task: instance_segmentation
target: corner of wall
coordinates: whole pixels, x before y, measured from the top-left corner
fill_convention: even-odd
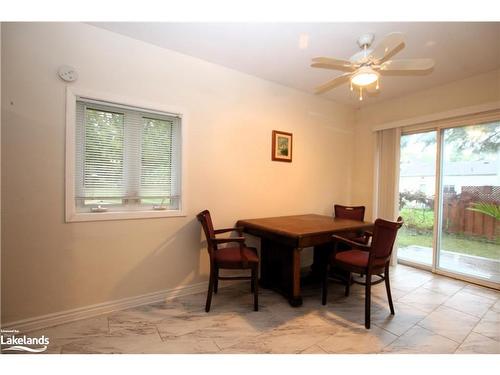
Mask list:
[[[1,297],[2,293],[1,272],[2,266],[1,268],[2,263],[1,258],[2,260],[2,249],[1,224],[1,214],[0,217],[0,329],[2,325],[2,315],[1,311],[2,311]],[[1,79],[2,73],[1,75],[2,68],[1,70],[2,48],[2,44],[1,40],[2,40],[1,34],[2,26],[2,22],[0,22],[0,109],[2,100],[1,95]],[[1,198],[2,200],[1,193],[1,135],[2,131],[1,110],[0,113],[0,213],[1,211]]]

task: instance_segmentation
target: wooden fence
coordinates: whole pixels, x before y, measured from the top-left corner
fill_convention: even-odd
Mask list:
[[[495,240],[500,231],[500,222],[496,220],[492,217],[478,212],[468,210],[467,208],[472,207],[472,203],[483,202],[493,203],[499,205],[500,203],[500,186],[463,186],[460,195],[453,192],[445,192],[443,199],[443,228],[446,233],[462,234],[472,236],[484,237],[490,240]]]

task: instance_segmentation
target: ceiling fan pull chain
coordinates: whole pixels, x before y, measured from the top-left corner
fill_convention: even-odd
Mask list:
[[[376,90],[379,90],[379,79],[377,79],[376,84]]]
[[[360,87],[360,95],[359,100],[362,101],[363,100],[362,91],[362,87]]]
[[[350,91],[353,91],[353,87],[352,80],[350,82]]]

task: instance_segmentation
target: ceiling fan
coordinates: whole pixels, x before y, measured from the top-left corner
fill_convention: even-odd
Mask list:
[[[361,36],[357,42],[359,46],[362,50],[352,56],[349,60],[343,59],[324,57],[317,57],[312,59],[311,67],[345,71],[345,73],[316,88],[316,94],[320,94],[332,89],[338,85],[350,80],[350,88],[352,92],[355,86],[359,91],[359,99],[363,101],[363,89],[375,83],[378,91],[380,75],[386,72],[399,72],[397,73],[425,71],[432,69],[434,65],[433,59],[426,58],[416,59],[410,59],[390,60],[388,59],[401,50],[404,46],[404,34],[400,32],[394,32],[389,34],[374,48],[370,48],[374,38],[374,34],[366,34]]]

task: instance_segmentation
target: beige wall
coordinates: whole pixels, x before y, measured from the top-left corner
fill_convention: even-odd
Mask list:
[[[207,277],[207,255],[201,244],[201,231],[194,214],[207,207],[212,211],[217,226],[230,226],[239,218],[312,212],[330,214],[332,202],[349,203],[351,161],[353,110],[341,105],[222,67],[166,50],[83,24],[4,24],[2,32],[2,204],[2,320],[7,322],[204,281]],[[74,65],[80,76],[74,87],[185,108],[189,119],[187,125],[187,166],[186,193],[187,217],[79,223],[64,223],[65,85],[55,74],[61,64]],[[271,132],[274,128],[294,133],[293,163],[272,162],[270,158]]]
[[[395,99],[381,102],[362,108],[356,112],[355,132],[354,157],[351,185],[352,189],[351,199],[353,204],[367,204],[367,217],[371,217],[373,210],[374,151],[376,143],[375,133],[371,130],[375,126],[398,120],[408,119],[420,116],[443,112],[464,107],[483,104],[500,100],[500,70],[479,75]]]

